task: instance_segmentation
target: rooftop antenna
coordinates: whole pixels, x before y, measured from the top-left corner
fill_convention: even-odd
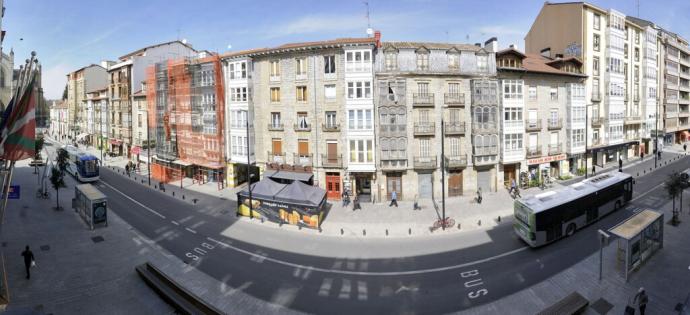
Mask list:
[[[641,1],[637,0],[637,16],[639,19],[640,15],[640,2]]]
[[[368,0],[363,1],[364,6],[365,4],[366,10],[367,28],[366,33],[367,31],[367,36],[371,37],[373,34],[373,30],[370,25],[370,15],[369,4]]]

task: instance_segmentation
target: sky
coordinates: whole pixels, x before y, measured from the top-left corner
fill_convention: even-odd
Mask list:
[[[196,0],[192,1],[166,0],[5,0],[6,11],[2,23],[2,29],[7,31],[2,52],[14,49],[16,67],[34,50],[42,65],[44,95],[49,99],[60,98],[66,82],[66,74],[84,66],[104,60],[116,60],[120,56],[149,45],[179,39],[186,39],[194,48],[222,52],[280,45],[285,43],[366,36],[367,23],[365,2],[361,0]],[[370,26],[381,31],[383,41],[434,41],[464,43],[482,42],[491,37],[497,37],[501,49],[513,44],[524,50],[524,37],[543,4],[541,0],[368,0]],[[690,0],[639,0],[639,11],[641,16],[690,40]],[[613,8],[628,15],[637,16],[637,0],[597,0],[589,2],[605,9]]]

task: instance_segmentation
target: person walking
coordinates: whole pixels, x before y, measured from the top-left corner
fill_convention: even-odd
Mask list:
[[[343,207],[344,207],[348,206],[350,201],[348,192],[346,191],[348,190],[344,190],[342,194],[343,202]]]
[[[483,198],[482,197],[482,190],[480,186],[477,191],[477,195],[476,200],[478,204],[481,204]]]
[[[509,190],[509,194],[512,194],[517,188],[516,182],[514,178],[512,178],[511,181],[510,189]]]
[[[634,299],[634,304],[636,304],[637,305],[641,315],[645,315],[646,306],[648,302],[648,296],[647,296],[644,288],[640,286],[640,288]]]
[[[130,167],[128,163],[125,167],[125,170],[128,177],[129,177],[130,169]]]
[[[595,165],[593,163],[592,168],[592,175],[595,175],[596,171]]]
[[[685,151],[686,153],[687,145],[685,142],[683,145],[684,153]]]
[[[357,210],[361,210],[361,206],[360,204],[358,195],[355,195],[353,202],[353,211]]]
[[[641,161],[645,160],[644,159],[644,152],[641,152],[640,155]]]
[[[21,255],[24,259],[24,263],[26,272],[26,279],[30,279],[30,269],[34,264],[35,266],[34,260],[34,256],[30,249],[28,245],[27,245]]]
[[[623,162],[621,157],[619,156],[618,162],[619,166],[619,172],[622,172]]]
[[[391,201],[389,205],[389,207],[393,206],[394,204],[397,208],[398,207],[397,198],[397,193],[394,189],[391,194]]]

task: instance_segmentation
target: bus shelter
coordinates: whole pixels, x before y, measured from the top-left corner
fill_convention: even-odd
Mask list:
[[[624,272],[626,283],[630,274],[640,268],[655,252],[663,247],[663,213],[647,209],[636,214],[610,229],[609,232],[614,235],[618,236],[617,265],[620,270]]]
[[[75,187],[75,198],[72,199],[72,206],[75,210],[89,226],[93,230],[95,225],[100,224],[107,226],[107,197],[100,191],[90,184],[82,184]]]

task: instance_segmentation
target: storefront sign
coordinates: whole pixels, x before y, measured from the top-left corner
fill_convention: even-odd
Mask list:
[[[560,154],[558,155],[549,156],[531,159],[528,159],[527,162],[528,165],[540,164],[552,162],[557,161],[565,160],[567,156],[566,154]]]
[[[135,155],[140,154],[141,150],[142,149],[138,146],[133,146],[135,147],[132,147],[130,151],[131,151],[131,153]]]

